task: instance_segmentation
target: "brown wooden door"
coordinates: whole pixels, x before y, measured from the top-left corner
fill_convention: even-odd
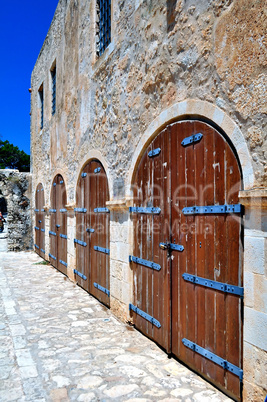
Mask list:
[[[80,176],[77,187],[77,208],[75,208],[76,220],[76,236],[75,240],[76,254],[76,269],[75,271],[77,283],[103,303],[108,306],[110,305],[109,286],[110,281],[109,276],[109,212],[106,206],[106,202],[109,198],[108,184],[106,174],[103,167],[100,162],[96,160],[91,160],[84,168]]]
[[[65,207],[67,202],[65,185],[63,177],[61,175],[57,175],[54,179],[52,185],[51,196],[50,221],[50,229],[49,233],[50,239],[50,251],[49,255],[50,261],[52,265],[63,273],[67,275],[67,211]]]
[[[44,198],[44,191],[43,187],[41,183],[39,183],[36,189],[35,198],[35,229],[34,227],[35,233],[35,250],[43,259],[45,256],[45,218],[44,203],[45,205]]]
[[[233,397],[239,400],[241,391],[242,343],[242,277],[241,212],[239,214],[238,193],[241,188],[241,176],[237,160],[230,146],[222,135],[206,123],[195,121],[186,121],[170,125],[155,138],[146,151],[138,167],[133,188],[135,208],[142,207],[147,209],[142,211],[137,209],[132,210],[135,232],[135,241],[132,259],[134,283],[133,319],[136,326],[144,333]],[[224,205],[235,205],[236,213],[229,213]],[[160,270],[156,270],[152,263],[160,265]],[[159,207],[160,211],[148,209]],[[232,285],[229,290],[226,285]],[[196,207],[210,207],[205,209]]]

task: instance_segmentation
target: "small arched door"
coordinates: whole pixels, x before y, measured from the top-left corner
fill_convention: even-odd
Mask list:
[[[61,175],[57,175],[54,179],[52,184],[51,195],[51,207],[49,211],[50,215],[50,229],[49,233],[50,239],[50,249],[49,258],[52,265],[64,274],[67,275],[67,211],[65,207],[67,202],[66,189],[63,177]]]
[[[44,191],[43,184],[39,183],[36,190],[35,197],[35,229],[34,227],[35,235],[35,245],[34,243],[35,251],[43,258],[45,258],[45,212],[44,207],[45,203],[44,196]]]
[[[74,241],[76,249],[76,268],[74,271],[76,278],[78,284],[103,303],[108,306],[110,305],[110,297],[109,286],[110,282],[109,273],[109,228],[110,216],[109,211],[106,207],[106,201],[109,200],[109,194],[107,177],[104,169],[101,163],[97,160],[91,160],[83,169],[78,181],[77,188],[77,208],[75,208],[76,222],[76,237]]]
[[[206,123],[198,121],[183,121],[168,126],[151,143],[142,158],[137,169],[133,185],[134,207],[130,208],[134,226],[134,249],[131,258],[134,277],[134,300],[130,307],[135,325],[144,333],[188,365],[229,394],[237,399],[241,398],[242,366],[242,280],[241,207],[238,203],[238,193],[241,188],[241,175],[239,165],[231,146],[219,132]]]

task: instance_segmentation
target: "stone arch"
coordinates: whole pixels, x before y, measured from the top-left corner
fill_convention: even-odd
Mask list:
[[[76,173],[75,184],[75,189],[76,191],[80,175],[82,171],[87,164],[91,160],[95,159],[97,160],[103,165],[108,181],[109,194],[110,198],[112,198],[113,192],[113,180],[107,163],[101,152],[97,150],[90,150],[83,159],[81,164],[79,165],[81,166],[79,170],[77,169]],[[76,192],[75,190],[74,196],[74,202],[76,205]]]
[[[165,110],[156,118],[150,124],[141,138],[137,146],[133,156],[132,161],[126,180],[126,198],[131,197],[131,186],[135,171],[142,156],[148,145],[165,126],[176,121],[192,118],[202,120],[214,126],[225,134],[233,145],[235,151],[239,159],[243,176],[243,186],[245,191],[253,187],[255,180],[251,158],[245,139],[241,131],[235,122],[222,110],[215,105],[205,101],[197,100],[185,100],[185,101],[177,103]]]

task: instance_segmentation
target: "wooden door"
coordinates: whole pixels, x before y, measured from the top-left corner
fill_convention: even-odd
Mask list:
[[[139,329],[181,360],[236,399],[241,397],[242,363],[242,257],[241,232],[241,208],[238,202],[238,193],[241,188],[241,175],[237,160],[230,146],[224,137],[208,124],[197,121],[186,121],[170,125],[156,137],[145,153],[137,170],[133,189],[135,206],[132,210],[135,232],[134,254],[131,258],[134,275],[134,302],[130,308],[133,312],[134,323]],[[159,264],[160,268],[155,269],[153,263]]]
[[[76,268],[75,272],[77,283],[103,303],[108,306],[110,305],[109,282],[110,284],[109,273],[109,211],[106,207],[106,202],[109,198],[108,184],[106,174],[103,167],[100,162],[96,160],[91,160],[84,168],[80,176],[77,187],[77,208],[75,208],[76,220],[76,236],[75,240],[76,254]]]
[[[35,197],[35,229],[34,227],[35,233],[35,251],[43,258],[45,258],[45,216],[44,203],[45,205],[44,197],[44,193],[43,184],[39,183],[36,190]]]
[[[50,229],[49,233],[50,239],[50,251],[49,255],[50,261],[52,265],[63,273],[67,275],[67,211],[65,207],[67,201],[66,196],[66,192],[64,180],[61,175],[57,175],[53,181],[51,193],[51,207],[49,211],[50,213]]]

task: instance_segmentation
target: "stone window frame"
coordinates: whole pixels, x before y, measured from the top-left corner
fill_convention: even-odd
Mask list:
[[[39,111],[38,115],[39,128],[40,132],[42,132],[44,125],[44,83],[42,82],[43,83],[39,86],[38,93],[38,107]]]
[[[57,107],[56,108],[57,90],[57,66],[56,59],[55,59],[51,66],[50,71],[50,77],[51,83],[50,81],[51,95],[51,114],[53,117],[56,113]]]
[[[91,19],[93,28],[92,43],[91,41],[92,49],[92,65],[93,71],[98,68],[101,63],[106,60],[113,51],[114,49],[114,0],[110,0],[111,16],[111,38],[110,42],[101,55],[97,55],[97,45],[98,37],[97,33],[98,31],[97,12],[97,4],[98,0],[94,0],[92,3],[91,14]]]

